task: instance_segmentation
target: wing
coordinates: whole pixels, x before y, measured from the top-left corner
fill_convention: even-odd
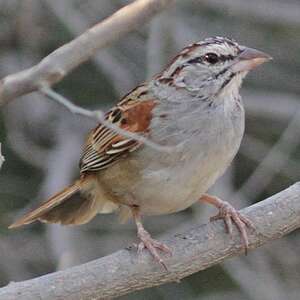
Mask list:
[[[100,124],[89,134],[86,144],[80,163],[81,174],[88,172],[93,172],[107,168],[119,160],[125,155],[137,149],[141,144],[141,143],[132,139],[126,138],[101,124]],[[152,97],[147,97],[146,87],[144,85],[138,87],[123,98],[123,100],[106,114],[106,119],[121,128],[130,132],[138,133],[144,135],[148,133],[152,115],[152,111],[156,103],[155,99],[149,99]]]

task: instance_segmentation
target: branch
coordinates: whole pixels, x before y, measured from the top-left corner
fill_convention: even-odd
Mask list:
[[[100,49],[119,39],[129,32],[141,26],[152,17],[174,1],[175,0],[138,0],[133,3],[124,7],[108,18],[92,27],[75,39],[59,48],[50,54],[35,66],[15,74],[9,75],[0,81],[0,106],[19,96],[38,90],[45,85],[50,86],[58,82],[71,71],[82,63],[86,61],[90,58]]]
[[[204,225],[200,225],[184,233],[170,237],[165,241],[173,250],[173,257],[164,259],[170,272],[163,271],[161,267],[154,262],[148,253],[143,253],[138,258],[134,249],[122,250],[108,256],[62,271],[50,274],[34,279],[22,282],[12,283],[0,290],[0,298],[8,300],[16,299],[29,300],[41,299],[46,300],[55,300],[62,299],[66,300],[89,299],[110,299],[138,290],[163,284],[172,281],[177,281],[187,276],[221,262],[230,257],[242,254],[243,250],[240,245],[240,238],[236,229],[231,240],[225,233],[222,220]],[[249,217],[255,224],[257,230],[249,235],[250,248],[254,249],[272,240],[277,239],[300,227],[300,183],[296,183],[289,188],[261,202],[242,210],[242,213]]]

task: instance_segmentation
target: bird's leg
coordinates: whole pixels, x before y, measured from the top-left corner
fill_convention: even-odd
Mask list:
[[[210,218],[210,221],[221,219],[223,219],[225,224],[226,230],[231,236],[232,234],[233,227],[232,223],[234,223],[240,232],[243,246],[246,254],[249,247],[248,235],[247,234],[246,227],[254,228],[253,223],[249,219],[245,217],[230,204],[227,202],[222,200],[217,197],[206,194],[203,194],[199,200],[199,201],[211,204],[216,207],[220,211],[217,215]]]
[[[157,250],[157,249],[170,255],[172,254],[172,253],[169,247],[168,247],[162,243],[153,239],[149,233],[145,230],[141,221],[141,215],[138,207],[131,207],[132,214],[136,224],[137,228],[137,233],[139,240],[140,238],[140,242],[138,245],[138,254],[141,253],[144,248],[147,248],[150,253],[157,262],[164,267],[165,271],[167,268],[163,260],[160,256]]]

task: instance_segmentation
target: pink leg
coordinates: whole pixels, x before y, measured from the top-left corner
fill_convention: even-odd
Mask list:
[[[132,207],[131,210],[132,210],[132,214],[136,224],[137,228],[137,233],[138,237],[141,241],[138,246],[138,253],[142,253],[140,252],[145,248],[147,248],[150,253],[157,262],[167,271],[168,270],[163,260],[160,256],[157,250],[158,249],[163,252],[167,253],[171,256],[172,252],[169,247],[168,247],[162,243],[157,241],[153,239],[149,233],[145,230],[141,221],[141,216],[138,207]]]
[[[239,213],[231,204],[216,197],[207,194],[203,194],[199,201],[208,203],[214,206],[219,209],[219,213],[215,216],[211,217],[211,221],[219,219],[223,219],[225,223],[226,229],[229,234],[232,235],[233,227],[232,223],[234,223],[240,232],[243,246],[246,254],[249,247],[248,237],[246,227],[254,228],[253,223],[248,219]]]

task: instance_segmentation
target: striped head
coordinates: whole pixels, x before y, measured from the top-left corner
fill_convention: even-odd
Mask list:
[[[160,75],[157,79],[161,84],[173,85],[177,88],[184,88],[195,93],[202,98],[208,98],[212,99],[232,93],[238,94],[243,77],[252,69],[266,61],[271,60],[270,56],[260,51],[240,45],[231,39],[220,37],[213,37],[192,44],[183,49],[171,62],[167,67]]]

